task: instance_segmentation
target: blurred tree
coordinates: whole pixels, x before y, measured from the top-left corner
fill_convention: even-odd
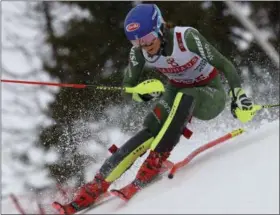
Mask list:
[[[1,195],[3,198],[7,196],[11,193],[17,194],[32,190],[48,188],[53,185],[54,181],[48,174],[47,164],[53,163],[56,153],[51,150],[43,150],[40,144],[36,144],[36,137],[42,128],[50,124],[47,115],[47,104],[52,98],[54,88],[48,88],[41,86],[32,86],[16,84],[1,83],[2,119],[1,136],[2,152],[2,190]],[[2,55],[1,74],[3,79],[11,79],[47,81],[52,81],[47,74],[41,71],[39,48],[44,49],[41,28],[43,22],[32,9],[37,2],[7,2],[9,1],[1,3],[1,13],[3,22],[1,27],[2,33]]]
[[[242,77],[247,86],[251,86],[251,95],[264,103],[279,102],[279,70],[254,38],[254,36],[246,29],[242,26],[233,26],[232,29],[235,34],[233,38],[239,50],[239,55],[234,57],[239,61],[238,65],[243,71]],[[258,30],[259,34],[263,39],[268,41],[278,53],[279,58],[279,44],[280,12],[280,2],[236,2],[241,11],[243,10],[244,15],[255,25]],[[266,86],[275,86],[273,87],[264,87]],[[277,52],[276,57],[277,59]]]
[[[54,28],[54,20],[52,16],[52,10],[60,5],[54,2],[42,2],[41,7],[37,9],[45,14],[46,24],[45,32],[48,35],[47,42],[52,47],[52,60],[45,59],[44,64],[44,70],[48,71],[52,76],[58,78],[61,82],[74,83],[87,83],[99,85],[121,85],[122,79],[122,74],[121,69],[127,62],[127,56],[129,49],[128,43],[123,36],[122,26],[123,18],[127,12],[131,7],[131,2],[125,2],[62,2],[59,4],[67,4],[73,7],[79,7],[85,9],[89,12],[90,17],[79,19],[72,18],[66,24],[65,29],[65,33],[61,35],[56,34]],[[55,146],[61,149],[62,158],[60,164],[50,166],[52,174],[61,182],[77,173],[81,168],[83,157],[76,153],[77,147],[80,143],[89,139],[91,135],[74,141],[76,135],[81,136],[82,134],[74,134],[72,127],[73,127],[76,120],[83,119],[86,121],[102,119],[102,110],[111,103],[120,104],[122,100],[120,92],[97,91],[90,88],[86,89],[61,89],[57,95],[55,100],[50,106],[50,116],[55,120],[55,124],[42,131],[40,138],[45,147]],[[75,165],[69,165],[69,159],[75,160]],[[104,11],[109,15],[104,15]]]

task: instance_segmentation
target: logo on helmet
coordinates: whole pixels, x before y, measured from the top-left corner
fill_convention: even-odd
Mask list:
[[[140,26],[140,24],[138,23],[131,23],[126,26],[126,31],[131,32],[137,30]]]

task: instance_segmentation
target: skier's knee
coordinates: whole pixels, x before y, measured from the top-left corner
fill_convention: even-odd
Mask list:
[[[151,149],[156,151],[161,152],[171,151],[178,142],[183,130],[185,126],[192,114],[194,106],[194,99],[192,96],[186,95],[182,93],[178,93],[176,96],[169,114],[163,125],[160,129],[152,144]]]
[[[144,122],[143,126],[147,129],[147,131],[151,133],[151,135],[155,137],[157,135],[161,128],[163,124],[164,123],[161,123],[159,118],[158,117],[155,112],[155,109],[154,111],[150,112],[145,119]]]

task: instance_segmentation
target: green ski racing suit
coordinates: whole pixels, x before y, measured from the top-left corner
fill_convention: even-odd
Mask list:
[[[231,89],[240,88],[241,84],[236,69],[231,62],[220,53],[194,28],[188,28],[183,35],[184,40],[188,50],[201,58],[204,64],[210,64],[217,72],[210,79],[198,84],[188,85],[179,85],[169,82],[165,87],[165,91],[156,103],[154,108],[146,117],[143,124],[143,129],[125,143],[117,152],[107,159],[101,168],[100,173],[107,182],[113,182],[118,178],[133,164],[136,159],[150,149],[159,152],[170,152],[178,142],[184,128],[192,116],[202,120],[212,120],[224,110],[226,101],[226,95],[221,80],[221,74],[226,78]],[[124,73],[124,87],[133,87],[137,85],[146,62],[141,48],[132,47],[130,54],[130,62]],[[168,29],[166,37],[167,41],[162,53],[167,56],[171,55],[173,50],[174,29]],[[133,99],[137,101],[141,101],[140,95],[133,95]]]

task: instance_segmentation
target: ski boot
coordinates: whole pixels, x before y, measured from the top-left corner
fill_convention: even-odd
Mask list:
[[[71,203],[64,205],[59,204],[61,203],[55,202],[52,204],[53,208],[57,209],[60,214],[73,214],[88,207],[96,202],[97,199],[109,189],[110,183],[105,181],[100,175],[96,175],[94,181],[86,184],[80,188],[80,189],[74,200]]]
[[[170,152],[159,153],[154,151],[151,151],[149,155],[141,166],[136,176],[135,183],[140,184],[138,185],[143,186],[147,184],[157,177],[160,174],[162,165],[163,165],[163,162],[166,161],[170,154]]]
[[[170,152],[162,153],[151,151],[149,155],[141,166],[133,182],[121,189],[120,190],[114,189],[110,192],[114,195],[117,196],[125,201],[127,201],[131,199],[135,194],[145,186],[155,179],[160,173],[165,171],[167,169],[162,168],[164,162],[166,161],[170,154]]]

